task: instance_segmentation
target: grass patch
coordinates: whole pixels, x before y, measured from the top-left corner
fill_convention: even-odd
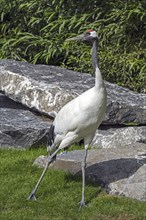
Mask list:
[[[0,193],[0,219],[3,220],[98,220],[142,220],[146,219],[145,203],[130,199],[107,195],[99,186],[86,183],[86,200],[88,205],[79,212],[78,210],[79,206],[78,202],[81,200],[81,177],[73,176],[62,171],[50,170],[47,173],[37,193],[38,200],[34,201],[28,201],[27,198],[38,179],[42,170],[32,165],[33,160],[41,154],[46,154],[46,149],[34,149],[25,151],[15,150],[0,150],[1,158],[0,162],[1,164]]]

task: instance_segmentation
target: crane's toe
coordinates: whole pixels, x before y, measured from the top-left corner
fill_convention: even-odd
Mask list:
[[[80,204],[79,208],[79,212],[80,211],[82,207],[86,206],[84,201],[81,200],[79,203]]]
[[[33,193],[31,193],[27,199],[30,200],[37,200],[35,194]]]

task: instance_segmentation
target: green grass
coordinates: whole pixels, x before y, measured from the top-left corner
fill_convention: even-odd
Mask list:
[[[86,195],[87,207],[84,207],[80,212],[78,211],[79,205],[78,203],[81,198],[81,177],[70,175],[62,171],[50,170],[47,173],[37,193],[38,200],[34,201],[28,201],[27,198],[38,179],[42,170],[32,165],[33,160],[38,156],[42,154],[46,154],[45,149],[34,149],[25,151],[15,150],[0,150],[1,160],[0,197],[0,219],[3,220],[71,220],[135,220],[142,220],[146,219],[146,214],[145,203],[122,197],[111,196],[107,194],[98,186],[87,183],[86,186]]]

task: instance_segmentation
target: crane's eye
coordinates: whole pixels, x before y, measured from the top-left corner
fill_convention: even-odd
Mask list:
[[[86,36],[84,37],[90,36],[91,33],[89,32],[85,32],[84,36]]]

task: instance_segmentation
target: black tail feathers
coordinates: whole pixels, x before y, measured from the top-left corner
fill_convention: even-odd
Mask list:
[[[55,135],[54,130],[54,125],[51,125],[48,135],[48,146],[52,146],[52,145],[54,142]]]

